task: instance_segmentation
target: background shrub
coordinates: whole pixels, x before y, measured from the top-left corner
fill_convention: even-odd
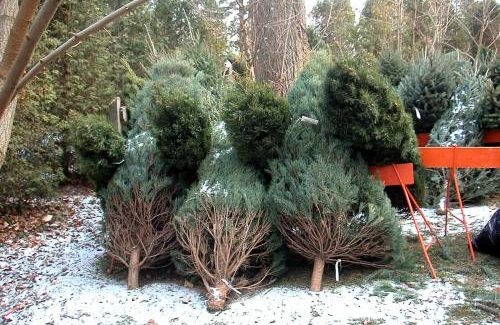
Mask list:
[[[124,139],[103,116],[74,114],[68,122],[67,131],[67,139],[68,145],[72,146],[76,153],[76,157],[75,166],[78,173],[95,182],[97,189],[105,188],[108,182],[123,159],[125,143]]]

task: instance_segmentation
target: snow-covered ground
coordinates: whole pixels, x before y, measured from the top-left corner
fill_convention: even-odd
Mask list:
[[[199,291],[171,283],[156,283],[146,285],[137,290],[127,291],[126,282],[112,279],[104,274],[98,264],[105,252],[99,243],[102,213],[97,199],[93,196],[71,195],[63,198],[76,212],[63,224],[57,221],[49,225],[50,230],[36,234],[14,242],[0,243],[0,324],[51,324],[56,325],[93,324],[292,324],[449,324],[447,309],[464,303],[465,296],[452,285],[451,279],[428,280],[424,283],[395,283],[384,281],[374,281],[367,285],[350,286],[342,285],[342,278],[338,286],[325,288],[320,293],[313,293],[306,289],[276,286],[244,294],[231,302],[227,310],[213,314],[206,311],[205,298]],[[465,209],[472,228],[478,231],[484,226],[494,209],[486,207]],[[424,213],[436,227],[442,224],[442,216],[437,216],[429,209]],[[412,230],[411,220],[405,220],[403,226],[406,232]],[[452,226],[450,231],[455,231],[461,227]],[[385,286],[395,290],[379,290]]]

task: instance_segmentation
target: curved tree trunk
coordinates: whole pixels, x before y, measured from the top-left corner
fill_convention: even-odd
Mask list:
[[[130,256],[128,270],[128,278],[127,282],[129,291],[130,290],[139,288],[139,284],[140,262],[140,248],[136,248],[131,252]]]
[[[253,45],[253,58],[255,78],[257,81],[270,82],[275,92],[279,95],[285,95],[306,62],[309,52],[309,48],[306,31],[306,19],[304,0],[278,0],[274,1],[264,0],[252,0],[250,4],[249,12]]]
[[[313,270],[311,278],[310,290],[314,292],[318,292],[321,291],[323,274],[324,273],[325,259],[317,256],[316,258],[315,256]]]
[[[13,23],[18,10],[18,0],[2,0],[0,3],[0,62],[2,62],[4,53]],[[9,104],[9,105],[4,113],[0,117],[0,170],[5,159],[5,155],[11,134],[16,105],[16,99]],[[0,81],[0,89],[2,88],[3,82],[3,77]]]

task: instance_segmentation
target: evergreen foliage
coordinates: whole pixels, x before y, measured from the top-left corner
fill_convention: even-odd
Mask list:
[[[365,164],[359,159],[352,158],[350,151],[345,145],[335,140],[325,141],[320,132],[314,131],[309,125],[295,124],[288,129],[280,157],[270,165],[272,180],[268,193],[273,211],[273,218],[286,239],[288,245],[309,260],[319,257],[328,263],[341,259],[344,263],[379,267],[393,263],[402,266],[406,257],[402,256],[403,239],[395,214],[383,190],[383,186],[372,179]],[[293,227],[295,221],[300,219],[309,220],[321,235],[309,236],[309,229]]]
[[[395,52],[389,51],[384,51],[378,58],[380,65],[380,71],[383,75],[389,79],[391,84],[395,87],[397,87],[405,75],[407,71],[408,65],[404,60],[400,54]]]
[[[411,66],[408,73],[403,79],[400,84],[398,90],[403,100],[406,111],[412,116],[416,133],[429,133],[435,123],[441,116],[446,111],[450,108],[452,95],[457,83],[456,77],[454,71],[459,71],[458,62],[454,56],[451,54],[429,58],[425,58]]]
[[[405,112],[401,101],[398,95],[374,66],[373,59],[361,55],[356,57],[338,60],[328,71],[325,83],[325,95],[326,103],[323,114],[327,123],[322,125],[327,133],[350,144],[353,148],[360,152],[370,165],[380,165],[391,163],[411,162],[416,164],[420,161],[415,134],[413,130],[410,117]]]
[[[132,115],[133,128],[130,135],[132,137],[145,131],[150,131],[157,140],[157,145],[161,153],[162,158],[172,172],[179,171],[191,173],[195,172],[199,164],[208,152],[210,144],[210,124],[205,104],[209,95],[201,83],[203,74],[194,69],[192,64],[189,60],[183,59],[177,55],[164,57],[152,67],[150,74],[151,80],[145,82],[143,89],[139,91]]]
[[[488,77],[492,83],[487,86],[480,103],[479,104],[482,110],[483,114],[482,123],[482,127],[487,130],[500,129],[500,58],[496,58],[492,63],[489,69]]]
[[[448,146],[456,145],[461,147],[480,146],[483,131],[480,123],[484,108],[479,104],[488,84],[484,76],[475,74],[470,66],[469,69],[462,69],[461,80],[452,97],[450,109],[444,113],[434,126],[430,134],[429,146]],[[500,171],[496,169],[460,169],[456,172],[463,201],[473,202],[497,193],[500,188]],[[444,197],[447,183],[447,170],[436,169],[429,172],[427,177],[428,193],[432,204],[437,204]]]
[[[292,120],[296,120],[302,116],[306,116],[312,118],[321,120],[322,105],[324,105],[324,89],[323,85],[325,81],[328,68],[332,60],[331,55],[325,50],[319,50],[311,53],[309,61],[302,71],[293,85],[287,94],[287,98],[290,105]]]
[[[31,108],[25,101],[30,101],[27,97],[21,96],[18,101],[12,134],[4,163],[0,172],[0,214],[15,211],[19,212],[25,207],[27,200],[37,197],[45,197],[53,195],[59,184],[64,180],[63,155],[62,137],[58,127],[59,119],[51,114]]]
[[[281,245],[280,238],[273,235],[264,203],[266,193],[265,188],[260,179],[258,171],[240,161],[232,148],[227,146],[224,133],[223,125],[219,124],[213,141],[216,145],[211,153],[204,161],[199,170],[199,182],[192,187],[176,215],[175,224],[178,239],[185,251],[174,254],[174,263],[181,272],[201,277],[206,287],[210,286],[208,309],[222,309],[230,288],[223,281],[228,281],[237,289],[242,287],[249,288],[261,284],[266,277],[275,276],[282,271],[284,265],[282,256],[276,252]]]
[[[104,117],[97,115],[85,115],[75,114],[68,122],[67,133],[67,141],[68,145],[73,147],[76,153],[76,158],[75,167],[80,174],[95,182],[97,189],[105,188],[118,166],[122,162],[125,142],[121,135],[116,132],[113,127]]]
[[[139,248],[139,269],[147,268],[169,260],[169,253],[176,245],[172,219],[174,212],[172,201],[176,192],[176,186],[172,179],[165,175],[165,167],[163,163],[158,157],[159,152],[156,146],[156,140],[146,131],[128,140],[124,156],[124,160],[109,184],[106,193],[105,221],[107,233],[107,244],[110,252],[119,260],[131,269],[134,267],[131,255],[133,251]]]
[[[180,90],[165,91],[161,84],[155,84],[153,88],[151,103],[154,108],[148,114],[152,124],[152,134],[157,139],[158,145],[162,158],[171,170],[196,172],[198,166],[208,152],[210,144],[210,127],[208,118],[201,105],[186,94]]]
[[[269,160],[277,156],[277,151],[283,141],[283,137],[287,127],[290,123],[290,117],[289,106],[285,98],[277,97],[269,86],[248,81],[242,81],[229,90],[224,99],[225,110],[223,116],[230,139],[238,156],[243,162],[257,167],[262,169],[266,167]]]

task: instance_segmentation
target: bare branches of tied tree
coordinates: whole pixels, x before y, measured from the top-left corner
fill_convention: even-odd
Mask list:
[[[271,165],[272,180],[268,193],[273,209],[273,219],[288,247],[305,258],[314,262],[310,288],[313,291],[320,291],[325,264],[341,260],[343,265],[358,265],[370,267],[388,267],[395,259],[403,240],[393,209],[384,193],[382,185],[371,179],[366,166],[358,159],[351,158],[350,150],[346,146],[335,141],[326,142],[321,133],[309,126],[295,124],[288,129],[281,157]]]
[[[381,262],[390,252],[390,248],[384,244],[386,234],[379,228],[368,225],[359,228],[359,232],[353,232],[352,226],[353,222],[348,214],[342,212],[323,215],[317,206],[319,217],[315,218],[304,216],[281,216],[277,224],[278,229],[285,239],[287,246],[300,255],[309,259],[314,256],[314,263],[310,290],[319,291],[321,287],[324,267],[325,263],[334,263],[340,259],[343,264],[353,264],[371,267],[383,267],[387,265]]]
[[[108,198],[106,213],[106,226],[110,234],[109,245],[110,252],[129,269],[128,278],[128,288],[133,289],[139,287],[139,273],[140,269],[148,267],[159,261],[164,260],[168,257],[168,253],[175,247],[175,232],[171,222],[170,208],[171,194],[162,190],[149,193],[150,198],[143,196],[140,186],[136,184],[132,189],[132,193],[128,195],[121,193],[115,193]]]
[[[209,296],[207,308],[211,310],[223,310],[230,290],[237,292],[244,289],[251,289],[262,285],[271,271],[269,267],[262,268],[258,261],[265,261],[269,259],[269,255],[266,251],[266,246],[271,224],[265,220],[264,215],[261,211],[242,213],[228,207],[216,208],[204,200],[202,208],[198,213],[195,220],[184,219],[176,224],[179,242],[188,253],[183,258],[192,268],[191,272],[200,276]]]
[[[186,274],[193,274],[200,277],[208,293],[207,309],[214,311],[223,309],[231,291],[238,293],[242,290],[255,288],[269,283],[269,277],[275,275],[279,268],[275,252],[281,242],[271,235],[271,225],[264,207],[265,189],[254,169],[241,163],[237,158],[233,150],[225,148],[206,158],[199,171],[201,181],[191,189],[176,215],[174,223],[177,233],[177,239],[183,249],[174,260],[178,268]]]
[[[177,191],[177,185],[168,177],[163,174],[164,166],[157,157],[156,141],[146,131],[129,140],[124,162],[120,167],[108,187],[105,212],[109,251],[121,262],[128,267],[128,286],[130,290],[139,287],[139,271],[161,261],[167,260],[171,250],[177,246],[175,239],[175,231],[172,224],[172,200]]]

